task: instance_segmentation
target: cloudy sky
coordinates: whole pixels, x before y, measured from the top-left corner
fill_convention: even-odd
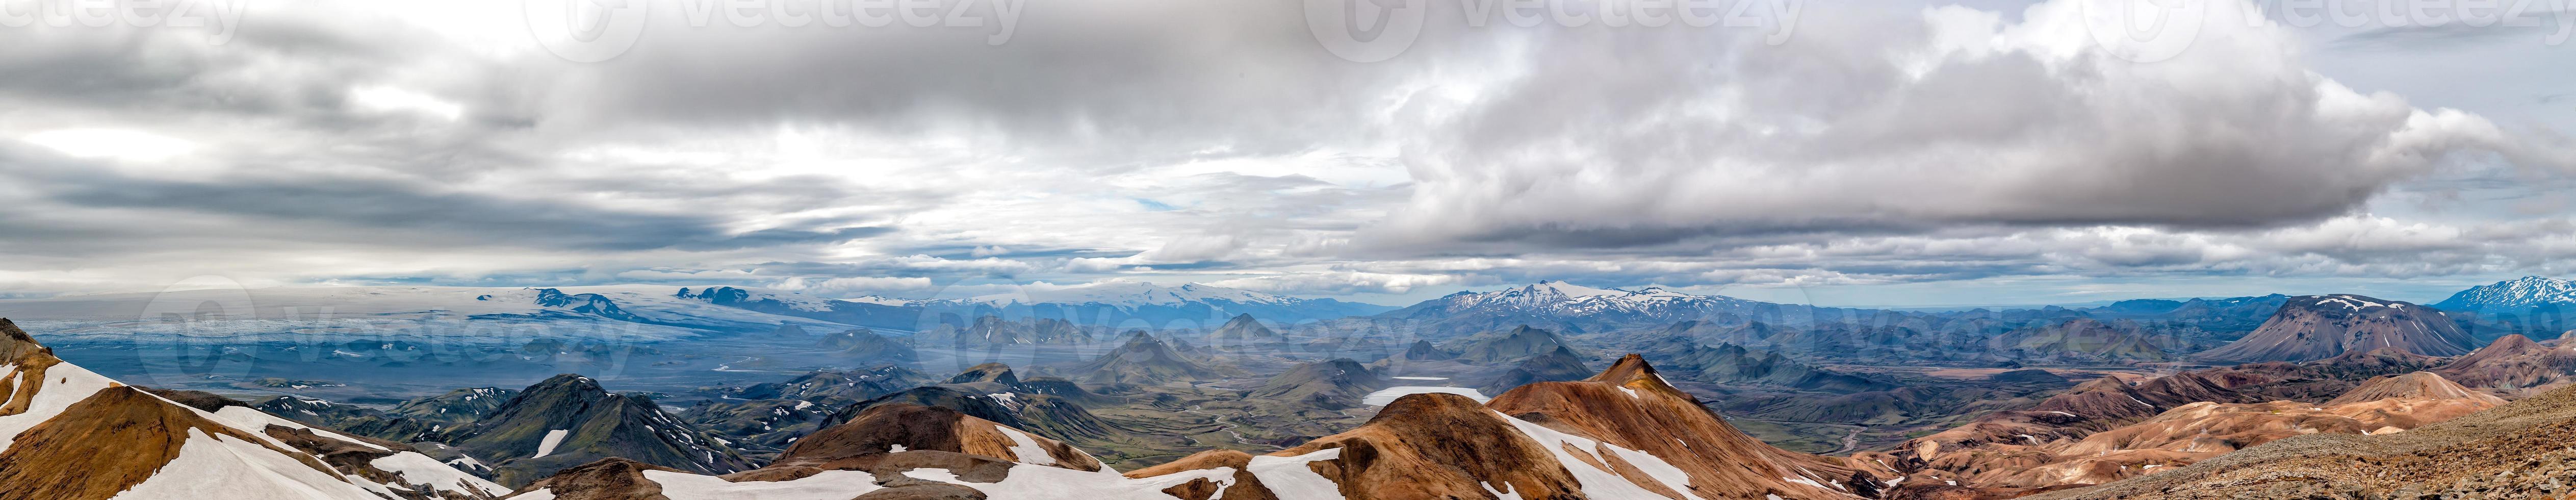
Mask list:
[[[1886,2],[1716,1],[1722,23],[1642,22],[1658,3],[1564,1],[1514,14],[1485,0],[1365,0],[1351,13],[1396,13],[1375,39],[1335,38],[1340,0],[945,1],[908,19],[850,0],[628,0],[590,36],[567,40],[556,0],[449,2],[176,1],[198,20],[54,0],[0,1],[0,296],[147,291],[208,274],[254,286],[401,283],[484,286],[669,283],[773,286],[827,295],[953,296],[1008,283],[1188,282],[1386,303],[1549,278],[1599,286],[1661,285],[1759,299],[1844,305],[2041,304],[2130,298],[2348,291],[2429,302],[2463,286],[2529,274],[2576,275],[2576,45],[2565,0],[2504,1],[2520,15],[2490,23],[2438,3],[2331,2],[2334,15],[2218,0],[2193,4],[2202,22],[2172,24],[2144,39],[2116,32],[2125,0]]]

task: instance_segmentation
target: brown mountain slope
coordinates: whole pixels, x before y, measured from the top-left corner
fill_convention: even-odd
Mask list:
[[[2073,439],[2025,436],[2022,443],[1993,445],[1978,450],[1981,467],[1958,475],[1935,474],[1928,477],[1991,490],[2003,491],[2105,483],[2166,470],[2282,438],[2319,433],[2362,434],[2397,432],[2503,405],[2503,400],[2462,388],[2427,372],[2413,374],[2379,377],[2330,404],[2321,405],[2291,401],[2255,403],[2198,402],[2182,405],[2143,421]]]
[[[2301,362],[2330,358],[2350,352],[2394,348],[2407,352],[2433,356],[2456,356],[2470,352],[2470,337],[2440,311],[2414,304],[2346,294],[2292,297],[2256,331],[2223,347],[2198,354],[2199,359],[2238,362],[2284,361]]]
[[[2029,497],[2039,499],[2416,498],[2562,498],[2572,491],[2563,479],[2576,472],[2576,449],[2566,445],[2576,441],[2576,389],[2563,388],[2495,408],[2396,434],[2316,434],[2290,437],[2172,470],[2094,487]]]
[[[2309,423],[2305,428],[2379,431],[2382,427],[2409,428],[2501,403],[2430,374],[2405,375],[2443,360],[2385,349],[2301,364],[2270,362],[2200,370],[2153,378],[2107,377],[2088,381],[2028,409],[1991,412],[1964,425],[1902,443],[1894,451],[1856,453],[1855,458],[1882,462],[1909,475],[1916,488],[1947,481],[1991,488],[2033,488],[2109,480],[2141,473],[2146,465],[2167,467],[2281,436],[2228,428],[2262,424],[2291,430],[2301,419],[2350,421],[2340,427]],[[2137,437],[2138,431],[2103,437],[2116,442],[2085,448],[2100,457],[2084,458],[2062,455],[2065,447],[2103,433],[2147,423],[2153,419],[2190,429],[2194,419],[2212,419],[2207,428],[2222,434],[2243,434],[2228,440],[2175,444]],[[2444,401],[2441,405],[2357,403],[2394,397],[2409,402]],[[2167,416],[2188,408],[2203,415],[2187,418]],[[2325,403],[2348,394],[2352,396],[2334,406]],[[2258,419],[2234,414],[2251,411]],[[2258,403],[2281,401],[2275,408]],[[2142,451],[2122,456],[2117,450]],[[2161,447],[2170,452],[2144,452]]]
[[[1014,461],[1089,471],[1101,471],[1102,465],[1090,456],[1061,442],[1038,437],[948,408],[897,403],[868,408],[850,421],[801,438],[766,469],[789,467],[813,467],[821,469],[867,470],[899,447],[910,450],[934,450],[1001,458]]]
[[[1229,499],[1245,494],[1291,497],[1325,493],[1351,499],[1483,498],[1705,498],[1847,498],[1874,493],[1878,479],[1851,466],[1847,460],[1798,454],[1774,448],[1745,436],[1689,396],[1665,383],[1643,359],[1632,354],[1591,379],[1569,382],[1541,382],[1512,389],[1485,406],[1453,394],[1415,394],[1396,400],[1364,426],[1289,449],[1241,461],[1259,482],[1241,481],[1213,493]],[[1219,472],[1237,462],[1229,455],[1213,452],[1127,475],[1142,480]]]
[[[1520,387],[1496,397],[1488,406],[1502,413],[1595,438],[1614,445],[1665,458],[1688,475],[1692,490],[1702,496],[1751,498],[1778,492],[1811,490],[1819,483],[1840,493],[1876,486],[1875,480],[1840,458],[1821,457],[1782,450],[1754,439],[1724,421],[1694,397],[1670,385],[1638,355],[1628,355],[1596,376],[1576,382],[1543,382]]]
[[[2184,405],[2203,401],[2242,402],[2249,398],[2233,389],[2239,385],[2265,382],[2271,378],[2235,372],[2188,372],[2145,380],[2130,380],[2112,377],[2096,379],[2049,398],[2031,409],[1998,411],[1972,420],[1969,424],[1905,442],[1892,452],[1856,454],[1855,458],[1882,461],[1902,471],[1942,470],[1969,477],[1999,468],[2026,467],[2038,463],[2016,454],[2017,447],[2039,442],[2074,439],[2133,423]]]
[[[2340,397],[2327,401],[2324,405],[2338,405],[2394,398],[2429,399],[2458,399],[2484,402],[2491,406],[2505,404],[2501,398],[2468,389],[2435,373],[2421,371],[2400,375],[2386,375],[2372,378],[2360,386]]]
[[[456,470],[407,446],[322,431],[210,394],[179,394],[195,404],[184,404],[115,381],[61,360],[10,321],[0,318],[0,391],[9,397],[0,407],[0,499],[185,499],[190,500],[359,499],[455,500],[485,498],[506,489]]]
[[[2562,342],[2556,347],[2545,346],[2520,335],[2508,335],[2477,351],[2457,359],[2435,371],[2463,385],[2479,388],[2522,390],[2538,388],[2534,393],[2576,381],[2576,344]]]
[[[184,406],[171,404],[129,386],[111,386],[64,409],[63,413],[21,433],[6,453],[0,453],[0,498],[105,499],[145,481],[180,455],[182,446],[198,436],[259,447],[300,463],[308,472],[338,479],[340,475],[315,459],[210,420]]]

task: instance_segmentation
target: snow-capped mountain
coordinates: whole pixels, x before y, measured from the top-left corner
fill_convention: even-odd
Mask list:
[[[918,308],[833,300],[777,290],[722,286],[611,285],[549,288],[505,288],[402,286],[294,287],[191,290],[154,293],[96,295],[0,301],[0,314],[14,317],[51,335],[80,336],[178,335],[196,337],[244,337],[279,334],[377,336],[472,337],[497,335],[634,340],[666,340],[729,332],[767,332],[788,324],[828,330],[862,327],[908,331],[920,316]],[[189,321],[167,320],[172,313],[185,314]]]
[[[2513,311],[2545,306],[2576,305],[2576,281],[2536,276],[2528,276],[2463,290],[2431,306],[2446,310],[2486,312]]]
[[[1390,316],[1412,317],[1423,314],[1451,315],[1473,311],[1498,311],[1565,316],[1578,316],[1600,314],[1656,314],[1685,309],[1704,309],[1769,304],[1730,297],[1695,295],[1671,291],[1658,287],[1648,287],[1633,291],[1614,288],[1594,288],[1558,281],[1543,281],[1530,285],[1489,292],[1461,292],[1386,314]]]
[[[1379,318],[1425,322],[1432,331],[1456,334],[1505,329],[1525,324],[1568,333],[1672,323],[1678,321],[1710,319],[1730,315],[1771,322],[1803,324],[1819,320],[1818,315],[1848,315],[1856,310],[1781,304],[1710,295],[1696,295],[1652,287],[1635,290],[1590,287],[1557,281],[1542,281],[1534,284],[1488,292],[1460,292],[1379,315]]]
[[[1082,324],[1119,325],[1133,319],[1164,328],[1215,327],[1238,315],[1248,314],[1265,321],[1287,324],[1373,314],[1393,309],[1389,306],[1324,299],[1308,299],[1201,284],[1166,285],[1129,281],[1106,281],[1074,286],[1029,286],[1012,293],[991,294],[959,299],[906,300],[869,297],[850,299],[855,302],[920,306],[935,314],[950,313],[962,316],[994,315],[1012,319],[1035,318],[1062,319]]]

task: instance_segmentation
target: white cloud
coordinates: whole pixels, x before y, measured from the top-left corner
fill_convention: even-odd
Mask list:
[[[349,95],[354,104],[362,108],[377,111],[412,112],[451,121],[461,118],[465,111],[463,105],[418,92],[392,87],[361,87],[350,90]]]
[[[1214,281],[1210,285],[1285,294],[1317,294],[1340,295],[1363,294],[1406,294],[1422,288],[1461,285],[1465,280],[1455,275],[1425,274],[1397,274],[1358,272],[1294,272],[1275,275],[1238,278]]]
[[[811,280],[802,277],[785,279],[770,286],[774,288],[825,297],[849,297],[869,295],[885,295],[934,289],[936,285],[929,278],[898,278],[858,277]]]
[[[2323,219],[2353,210],[2394,184],[2424,175],[2449,162],[2498,154],[2544,167],[2565,154],[2508,134],[2475,114],[2414,108],[2395,94],[2357,92],[2306,69],[2287,27],[2224,21],[2206,23],[2191,49],[2170,60],[2137,64],[2095,43],[2076,0],[2034,4],[2013,24],[1994,13],[1942,6],[1911,20],[1869,12],[1845,12],[1799,30],[1798,41],[1775,47],[1752,43],[1749,34],[1720,31],[1671,37],[1545,33],[1522,57],[1563,63],[1560,70],[1511,75],[1503,95],[1481,95],[1411,125],[1405,157],[1420,181],[1408,206],[1373,232],[1381,244],[1449,248],[1495,242],[1620,247],[1717,235],[1849,230],[1918,230],[1960,224],[2074,225],[2109,224],[2258,227]],[[2242,2],[2211,2],[2214,19],[2242,18]],[[1627,61],[1640,59],[1704,61],[1636,69]],[[1622,58],[1584,57],[1614,51]]]
[[[196,143],[182,139],[139,130],[115,128],[77,128],[50,130],[36,133],[23,137],[26,142],[50,148],[75,158],[103,158],[142,162],[160,161],[188,153],[196,148]]]

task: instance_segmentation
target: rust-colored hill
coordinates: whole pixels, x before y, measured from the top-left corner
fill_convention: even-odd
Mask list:
[[[2457,359],[2435,371],[2445,377],[2468,387],[2509,390],[2521,393],[2535,393],[2576,382],[2576,343],[2562,342],[2554,347],[2535,342],[2521,335],[2508,335],[2477,351]]]
[[[1499,412],[1598,439],[1606,443],[1664,458],[1687,474],[1694,492],[1702,496],[1755,498],[1768,494],[1813,496],[1828,491],[1850,494],[1857,488],[1875,490],[1874,480],[1843,459],[1788,452],[1754,439],[1727,423],[1694,397],[1672,386],[1638,355],[1628,355],[1594,377],[1580,381],[1534,383],[1503,393],[1487,405]]]
[[[186,395],[195,405],[181,403],[104,377],[58,358],[12,322],[0,318],[0,407],[0,499],[99,500],[114,498],[211,500],[344,499],[460,500],[486,498],[507,491],[498,485],[466,474],[404,445],[343,435],[258,412],[247,405],[211,395]]]
[[[2418,371],[2401,375],[2388,375],[2372,378],[2359,387],[2324,404],[2329,406],[2395,398],[2422,399],[2457,399],[2484,402],[2489,406],[2504,405],[2504,400],[2495,396],[2475,391],[2453,382],[2435,373]]]
[[[2093,432],[2061,434],[2014,434],[2011,440],[1968,443],[1936,453],[1920,469],[1908,471],[1912,490],[1965,490],[1989,496],[2106,483],[2175,469],[2277,439],[2320,433],[2365,435],[2400,432],[2503,405],[2503,400],[2459,386],[2428,372],[2377,377],[2325,404],[2278,400],[2258,403],[2195,402],[2182,404],[2143,420]],[[2208,378],[2219,371],[2170,377]],[[1921,446],[1937,451],[1941,442],[1928,442]],[[1890,457],[1914,459],[1902,450]],[[2142,408],[2149,406],[2142,400],[2131,403]],[[2112,394],[2100,389],[2090,394]]]
[[[1506,392],[1483,406],[1464,396],[1437,393],[1408,395],[1395,401],[1362,427],[1268,455],[1239,457],[1229,452],[1207,452],[1170,464],[1127,474],[1141,481],[1244,469],[1250,475],[1225,487],[1188,490],[1187,500],[1250,497],[1380,499],[1467,498],[1667,498],[1674,499],[1849,498],[1874,494],[1882,479],[1843,460],[1784,451],[1745,436],[1690,396],[1667,384],[1642,358],[1631,354],[1594,377],[1580,381],[1532,383]]]
[[[2498,407],[2403,432],[2362,434],[2318,433],[2284,438],[2183,467],[2094,487],[2055,492],[2029,498],[2045,500],[2071,499],[2388,498],[2563,498],[2571,487],[2562,479],[2576,473],[2576,449],[2566,445],[2576,441],[2576,389],[2563,388]]]

